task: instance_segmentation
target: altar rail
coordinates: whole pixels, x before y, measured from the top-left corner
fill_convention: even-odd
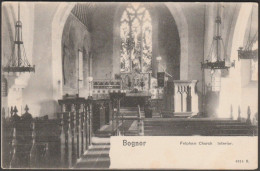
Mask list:
[[[122,88],[122,82],[121,80],[109,79],[96,79],[94,80],[93,81],[93,87],[92,94],[94,99],[109,99],[109,93],[112,92],[119,92]]]
[[[33,118],[31,114],[28,113],[29,108],[27,107],[25,113],[21,116],[17,115],[17,107],[11,108],[11,117],[5,117],[5,109],[2,109],[2,150],[2,167],[5,168],[72,168],[76,162],[90,146],[92,134],[91,129],[91,123],[89,117],[89,110],[84,110],[81,112],[64,112],[57,114],[57,119],[48,119],[48,116]]]
[[[105,79],[101,79],[99,80],[95,79],[94,81],[93,79],[93,89],[120,89],[122,88],[121,86],[121,82],[123,81],[119,80],[114,80],[110,79],[110,80]]]
[[[110,79],[99,79],[97,80],[93,80],[93,87],[92,94],[94,99],[109,99],[109,93],[115,92],[119,92],[123,90],[128,91],[126,92],[131,92],[131,89],[128,87],[121,85],[124,83],[120,80]],[[148,90],[147,88],[147,91],[151,93],[151,99],[163,99],[163,92],[164,92],[163,88],[157,87],[159,88],[152,87]]]

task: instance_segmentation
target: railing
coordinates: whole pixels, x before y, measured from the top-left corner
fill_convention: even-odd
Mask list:
[[[144,134],[144,128],[143,119],[141,115],[141,112],[140,107],[138,104],[137,113],[136,117],[126,117],[122,114],[121,113],[120,118],[118,118],[121,122],[121,126],[117,127],[117,129],[118,135],[125,136],[125,135],[129,135],[133,136],[134,135],[143,136]],[[125,122],[128,121],[137,121],[137,128],[136,130],[132,130],[132,132],[128,130],[125,129],[125,124],[126,126]]]
[[[144,134],[144,124],[142,119],[141,118],[141,112],[139,104],[138,106],[138,127],[140,135],[139,133],[139,135],[143,136]]]
[[[66,168],[71,168],[75,165],[77,161],[84,153],[88,149],[91,144],[92,130],[92,107],[91,103],[87,103],[87,100],[77,99],[67,100],[60,100],[59,102],[62,107],[62,113],[59,114],[58,117],[61,123],[61,131],[60,135],[61,143],[60,149],[61,153],[61,157],[60,159],[61,163],[61,167]]]
[[[93,80],[93,89],[121,89],[121,80],[114,80],[110,79],[112,80]]]
[[[101,80],[93,80],[93,87],[92,94],[94,99],[109,99],[109,93],[115,92],[119,92],[122,88],[122,84],[121,80],[111,80],[103,79]]]
[[[91,109],[86,107],[82,110],[77,110],[69,112],[63,112],[58,114],[58,118],[54,119],[48,119],[48,116],[33,118],[31,114],[27,113],[29,109],[26,105],[26,112],[20,116],[17,113],[18,111],[16,107],[11,109],[11,118],[5,117],[5,110],[2,108],[2,138],[3,148],[2,155],[4,168],[72,168],[76,162],[90,146],[91,142],[91,126],[89,116]]]

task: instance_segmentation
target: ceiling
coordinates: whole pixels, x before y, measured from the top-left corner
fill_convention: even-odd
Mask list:
[[[97,4],[94,2],[87,2],[83,3],[77,3],[73,9],[72,9],[71,13],[77,17],[89,30],[90,31],[91,31],[92,19],[93,14],[97,7]]]

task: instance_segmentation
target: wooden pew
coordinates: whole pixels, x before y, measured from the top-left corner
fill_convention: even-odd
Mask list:
[[[62,113],[64,122],[65,145],[64,151],[65,157],[67,153],[68,158],[63,159],[62,157],[62,160],[64,164],[63,165],[70,168],[74,166],[77,161],[84,153],[88,148],[91,143],[92,131],[92,123],[91,100],[77,97],[73,97],[65,96],[64,99],[58,101],[62,109]],[[66,119],[66,118],[70,118],[71,119]]]
[[[64,111],[58,114],[56,119],[48,119],[48,116],[33,118],[31,114],[27,113],[30,108],[26,107],[26,111],[22,116],[18,116],[16,107],[12,108],[12,113],[10,118],[2,117],[3,121],[2,127],[3,131],[3,166],[5,168],[72,168],[75,164],[77,159],[81,157],[91,142],[90,136],[92,135],[89,122],[91,122],[89,114],[91,109],[87,103],[80,106],[81,110],[80,111],[73,107],[71,111]]]

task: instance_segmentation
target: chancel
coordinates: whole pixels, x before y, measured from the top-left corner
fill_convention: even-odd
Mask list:
[[[144,141],[139,142],[128,140],[127,136],[258,136],[258,5],[253,3],[189,3],[163,2],[159,3],[143,2],[32,2],[4,2],[2,8],[2,54],[1,87],[2,163],[2,168],[109,168],[110,164],[109,152],[111,136],[126,136],[124,141],[120,143],[128,148],[137,148],[149,145]],[[211,145],[210,142],[197,141],[201,145]],[[181,145],[196,144],[196,142],[180,142]]]

